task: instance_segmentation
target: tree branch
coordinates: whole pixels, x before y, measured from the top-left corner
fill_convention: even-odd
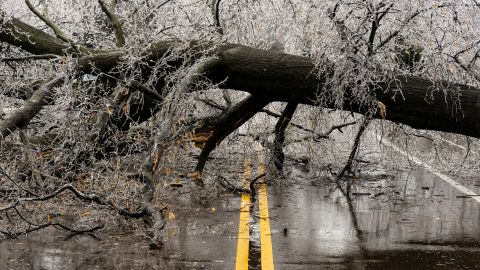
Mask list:
[[[354,140],[354,144],[351,151],[348,159],[347,162],[340,172],[338,173],[336,181],[337,183],[344,177],[345,173],[350,171],[352,166],[352,164],[358,149],[360,143],[361,137],[366,129],[368,125],[371,121],[371,118],[367,117],[365,117],[365,118],[361,125],[360,126],[356,136]]]
[[[50,227],[52,226],[56,228],[59,228],[72,233],[74,234],[78,234],[91,233],[101,229],[104,228],[104,224],[100,224],[90,228],[82,229],[76,229],[57,222],[49,222],[44,224],[34,225],[33,227],[21,232],[12,232],[1,230],[0,229],[0,234],[2,234],[10,238],[16,238],[22,235],[25,235],[32,232]]]
[[[25,0],[25,2],[28,8],[39,18],[52,29],[56,36],[60,39],[67,43],[69,43],[76,52],[80,53],[79,47],[78,49],[76,45],[70,38],[67,37],[67,36],[49,17],[45,14],[42,14],[36,9],[35,8],[30,1],[31,0]]]
[[[380,12],[375,12],[374,19],[373,17],[371,29],[368,41],[368,55],[371,56],[374,54],[373,47],[375,36],[378,29],[380,25],[380,22],[382,19],[388,12],[393,5],[394,4],[390,4],[384,11]]]
[[[285,139],[285,132],[299,104],[295,102],[288,102],[283,111],[281,117],[279,117],[274,129],[275,135],[273,146],[273,163],[278,171],[283,170],[283,165],[285,157],[283,150]]]
[[[0,122],[0,142],[7,136],[14,132],[17,128],[21,128],[27,126],[32,119],[37,115],[44,106],[49,104],[52,100],[55,88],[59,86],[64,82],[64,78],[58,78],[50,80],[33,93],[32,97],[24,103],[22,107],[16,110],[10,115]]]
[[[37,194],[23,187],[18,183],[11,177],[6,173],[4,169],[0,167],[0,176],[4,176],[10,181],[17,187],[21,190],[33,196],[38,196]]]
[[[17,62],[33,60],[49,60],[58,58],[60,56],[53,54],[43,54],[41,55],[33,55],[18,57],[9,57],[1,59],[0,58],[0,62]]]
[[[224,30],[220,22],[220,4],[222,0],[215,0],[214,7],[214,15],[215,25],[217,30],[219,34],[223,36],[224,34]]]
[[[155,100],[155,101],[160,102],[163,100],[163,97],[154,90],[147,87],[143,85],[137,81],[134,80],[128,83],[127,82],[127,87],[131,88],[131,89],[139,91],[150,97]]]
[[[344,127],[356,124],[358,122],[354,121],[353,122],[349,122],[337,125],[335,125],[331,126],[329,130],[327,132],[320,134],[316,134],[314,138],[314,140],[318,142],[320,138],[329,138],[329,136],[334,130],[338,130],[341,132],[342,132],[341,129]]]
[[[123,29],[121,24],[117,16],[114,12],[114,6],[113,4],[111,9],[110,9],[103,0],[98,0],[99,5],[100,5],[102,10],[107,16],[109,20],[114,31],[114,32],[116,39],[116,46],[119,47],[123,47],[125,44],[125,38]]]
[[[298,124],[291,122],[288,124],[290,125],[301,130],[315,134],[314,135],[314,141],[318,141],[322,138],[329,138],[329,136],[333,131],[338,129],[341,133],[341,128],[358,123],[354,121],[352,122],[346,123],[338,125],[335,125],[330,128],[329,131],[322,133],[315,132],[313,129],[307,128]],[[228,109],[230,109],[229,108],[215,102],[215,101],[207,99],[202,99],[198,98],[197,100],[202,102],[211,107],[224,111]],[[262,112],[268,115],[276,118],[280,118],[281,114],[272,111],[267,109],[262,109],[258,112]]]
[[[6,18],[4,13],[0,12],[0,24],[2,27],[2,31],[0,31],[0,41],[6,42],[33,54],[43,55],[44,54],[65,55],[70,47],[61,40],[54,37],[42,31],[15,18]]]
[[[414,13],[404,21],[398,30],[396,30],[389,35],[382,41],[377,45],[373,51],[374,52],[380,49],[384,46],[390,42],[390,40],[397,36],[406,25],[416,17],[422,13],[423,12],[427,10],[428,9],[424,9],[422,10],[418,10],[418,11]]]

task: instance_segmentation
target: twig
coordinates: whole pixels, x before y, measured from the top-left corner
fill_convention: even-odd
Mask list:
[[[0,176],[2,175],[4,176],[10,181],[17,187],[29,194],[33,196],[37,197],[39,196],[35,193],[25,188],[24,188],[19,184],[12,178],[6,173],[4,169],[0,167]]]
[[[215,0],[214,9],[214,13],[215,25],[217,30],[220,35],[224,35],[224,31],[222,26],[220,22],[220,6],[221,0]]]
[[[224,188],[228,191],[234,193],[246,193],[246,194],[250,193],[250,191],[244,188],[241,188],[236,186],[231,183],[224,177],[220,175],[218,175],[217,178],[218,179],[217,182]],[[228,186],[227,186],[223,183],[224,182],[228,184]],[[223,180],[223,181],[222,183],[222,181],[219,180]]]
[[[120,215],[135,218],[139,218],[144,216],[148,213],[145,207],[140,210],[136,212],[131,212],[125,208],[121,208],[115,205],[114,203],[103,198],[94,193],[84,193],[78,190],[70,184],[66,184],[49,194],[48,195],[24,198],[19,198],[15,201],[9,205],[3,208],[0,208],[0,212],[15,208],[18,205],[24,202],[45,201],[54,198],[65,191],[69,191],[73,193],[77,198],[91,202],[94,202],[100,205],[108,206],[112,209],[117,210]]]
[[[250,189],[250,194],[251,192],[252,197],[254,197],[256,193],[254,188],[254,184],[260,179],[267,175],[268,174],[264,173],[259,175],[258,176],[251,180],[249,185]]]
[[[480,74],[475,73],[469,66],[465,66],[458,58],[458,54],[451,56],[453,55],[446,54],[450,57],[453,58],[454,61],[465,71],[477,80],[480,81]]]
[[[91,233],[101,229],[104,228],[104,224],[99,224],[91,228],[83,229],[75,229],[67,226],[60,223],[53,222],[49,222],[43,224],[37,225],[32,228],[26,230],[22,232],[14,232],[14,233],[2,230],[0,230],[0,234],[6,235],[7,237],[11,238],[15,238],[19,236],[23,235],[39,230],[52,226],[58,229],[59,228],[72,233],[75,234]]]
[[[18,57],[9,57],[1,59],[0,58],[0,62],[17,62],[33,60],[48,60],[58,58],[58,56],[53,54],[43,54],[41,55],[33,55]]]
[[[146,16],[145,17],[145,21],[149,21],[149,18],[154,14],[156,14],[154,13],[158,11],[157,10],[168,3],[172,1],[173,0],[167,0],[161,3],[157,6],[155,8],[151,9],[150,13]]]
[[[250,181],[249,186],[249,190],[245,188],[238,187],[231,183],[224,177],[220,175],[217,175],[217,182],[228,191],[230,192],[237,193],[243,193],[250,194],[253,196],[255,196],[254,186],[257,181],[267,175],[266,173],[262,173],[264,174],[259,175]],[[225,185],[221,182],[225,182],[228,186]],[[218,181],[221,180],[223,180],[222,181]]]
[[[319,142],[319,139],[324,138],[329,138],[329,136],[334,130],[338,130],[341,132],[342,132],[342,128],[352,125],[357,124],[357,121],[351,121],[353,122],[343,123],[345,124],[334,125],[326,132],[322,134],[317,134],[315,138],[313,139],[318,142]]]
[[[391,33],[387,38],[380,42],[380,44],[376,46],[376,47],[373,52],[377,51],[378,50],[387,44],[392,39],[397,36],[406,25],[412,20],[423,12],[427,10],[428,9],[424,9],[418,11],[413,14],[403,22],[399,29]]]

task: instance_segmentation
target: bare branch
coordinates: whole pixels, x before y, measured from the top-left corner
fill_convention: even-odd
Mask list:
[[[406,25],[407,25],[415,18],[422,13],[428,9],[422,9],[424,10],[419,10],[415,12],[403,22],[399,29],[393,32],[389,35],[382,41],[381,40],[380,44],[375,47],[374,52],[378,50],[390,42],[390,40],[397,36],[403,29]]]
[[[0,58],[0,62],[17,62],[35,60],[49,60],[58,58],[58,55],[52,54],[43,54],[41,55],[32,55],[20,57],[9,57],[1,59]]]
[[[31,0],[25,0],[25,2],[29,9],[39,18],[52,29],[57,37],[65,42],[69,43],[76,52],[80,53],[79,49],[73,41],[69,38],[67,36],[52,20],[45,14],[42,14],[36,9],[35,8],[30,1]]]
[[[87,201],[96,203],[100,205],[107,206],[111,209],[118,211],[119,214],[123,216],[135,218],[140,218],[145,216],[149,214],[149,211],[147,207],[145,207],[136,212],[129,211],[125,208],[117,207],[113,202],[109,201],[98,195],[94,193],[85,193],[78,190],[70,184],[66,184],[49,194],[39,197],[39,196],[23,198],[19,198],[15,201],[8,205],[3,208],[0,208],[0,212],[15,208],[18,205],[24,202],[46,201],[56,197],[66,191],[70,191],[78,198]]]
[[[224,35],[224,30],[220,22],[220,6],[221,0],[215,0],[214,7],[214,15],[215,25],[217,30],[220,35]]]
[[[318,142],[320,138],[329,138],[329,136],[333,131],[338,130],[341,132],[342,132],[342,128],[352,125],[357,124],[357,121],[351,121],[353,122],[349,122],[337,125],[333,125],[327,132],[320,134],[316,134],[314,140]]]
[[[134,80],[129,83],[127,83],[127,87],[131,88],[131,89],[139,91],[152,98],[156,101],[159,102],[163,100],[163,97],[154,90],[147,87],[143,85],[137,81]]]
[[[61,229],[70,232],[74,234],[78,234],[91,233],[101,229],[104,228],[104,224],[99,224],[93,227],[84,229],[76,229],[57,222],[49,222],[47,223],[35,225],[33,227],[21,232],[10,232],[8,231],[0,230],[0,234],[2,234],[10,238],[15,238],[19,236],[23,235],[39,230],[49,227],[53,227]]]
[[[384,11],[379,12],[375,12],[374,18],[372,20],[372,24],[370,33],[368,41],[368,55],[371,56],[373,55],[373,46],[376,33],[380,25],[380,22],[382,19],[388,12],[393,5],[394,4],[390,4]]]
[[[477,80],[480,81],[480,73],[478,73],[473,70],[468,66],[470,65],[464,65],[466,64],[462,63],[458,57],[458,55],[450,55],[446,54],[454,60],[456,64],[466,72]],[[478,52],[477,53],[478,55]]]
[[[114,31],[114,32],[116,39],[116,46],[119,47],[123,47],[125,44],[125,37],[123,29],[121,24],[117,16],[114,12],[114,4],[110,9],[107,5],[103,0],[98,0],[99,5],[100,5],[102,10],[107,16],[109,20]]]
[[[341,129],[344,127],[356,124],[358,122],[355,121],[342,124],[332,126],[327,132],[321,133],[315,132],[313,129],[307,128],[298,124],[290,122],[289,124],[294,127],[307,132],[314,133],[314,141],[318,141],[323,138],[323,139],[327,139],[331,133],[335,130],[339,130],[341,133]],[[196,99],[202,102],[211,107],[224,111],[228,109],[228,108],[215,102],[215,101],[207,99]],[[258,112],[262,112],[268,115],[276,118],[280,118],[281,114],[272,111],[267,109],[262,109]]]
[[[37,194],[23,187],[19,184],[11,177],[6,173],[4,169],[0,167],[0,176],[4,176],[10,181],[17,187],[23,191],[24,191],[29,194],[33,196],[38,196]]]
[[[6,118],[0,122],[0,141],[13,132],[18,128],[26,127],[32,119],[37,115],[44,106],[50,103],[56,87],[57,87],[64,82],[64,78],[57,78],[49,81],[33,93],[32,97],[28,100],[25,103],[22,107],[16,110],[10,115]]]
[[[368,125],[371,121],[371,118],[365,116],[364,120],[360,126],[354,141],[354,145],[353,146],[347,162],[340,172],[338,174],[336,180],[337,183],[344,177],[345,173],[350,171],[354,160],[355,156],[357,153],[361,138]]]

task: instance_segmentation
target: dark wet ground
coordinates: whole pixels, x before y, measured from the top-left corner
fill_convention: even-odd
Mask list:
[[[324,187],[306,187],[289,189],[281,188],[271,188],[270,210],[272,222],[272,238],[277,269],[480,269],[480,211],[478,202],[470,198],[457,198],[460,194],[443,181],[420,169],[401,172],[393,178],[386,176],[384,180],[364,181],[353,187],[351,199],[352,204],[337,190],[332,192]],[[282,232],[287,228],[287,236]]]
[[[269,203],[274,262],[277,269],[480,269],[480,204],[471,198],[466,198],[444,181],[421,169],[398,172],[397,176],[379,175],[358,179],[352,189],[352,195],[349,200],[331,185],[286,185],[269,187]],[[65,241],[65,234],[44,232],[20,239],[0,242],[0,269],[235,269],[235,262],[240,201],[239,197],[228,195],[220,198],[208,207],[194,206],[191,211],[178,212],[165,231],[165,248],[161,252],[149,250],[140,236],[100,234],[101,241],[89,236],[77,236]],[[254,212],[252,220],[251,269],[258,269],[259,243],[257,219]]]

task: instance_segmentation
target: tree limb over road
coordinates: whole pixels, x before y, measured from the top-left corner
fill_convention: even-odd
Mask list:
[[[327,74],[317,75],[313,62],[308,58],[234,44],[226,44],[214,48],[214,53],[219,60],[204,73],[206,77],[223,88],[248,92],[256,97],[270,101],[297,102],[303,104],[316,105],[318,96],[328,90],[324,85]],[[465,85],[443,81],[433,82],[424,78],[398,74],[388,81],[383,81],[372,87],[375,98],[386,106],[385,119],[408,125],[414,128],[451,132],[480,138],[480,89]],[[0,41],[16,46],[30,53],[37,55],[49,54],[66,55],[70,45],[15,18],[8,19],[1,17],[0,22],[4,24],[0,36]],[[93,50],[78,59],[78,69],[79,73],[112,72],[121,62],[123,52],[117,49],[97,51]],[[168,54],[172,47],[178,45],[179,41],[159,41],[148,48],[143,54],[146,62],[154,62]],[[346,105],[341,109],[359,113],[367,113],[363,104],[349,103],[349,93],[345,93]],[[209,44],[200,44],[196,42],[190,42],[192,50],[198,52],[193,61],[202,57],[202,53]],[[171,64],[179,66],[188,59],[175,59]],[[335,104],[319,104],[333,109]],[[163,89],[155,89],[161,93]]]

